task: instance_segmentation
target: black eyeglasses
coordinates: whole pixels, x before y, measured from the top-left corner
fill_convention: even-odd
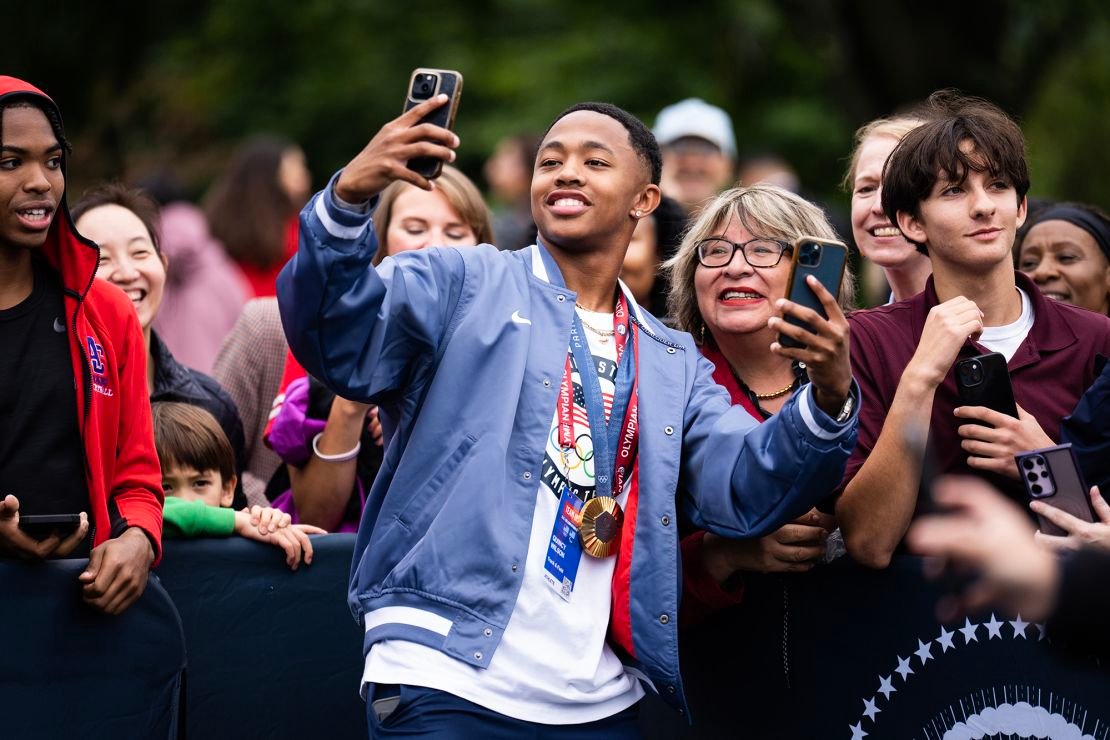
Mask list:
[[[716,268],[728,265],[732,260],[736,250],[740,250],[749,266],[761,268],[776,266],[781,260],[783,254],[794,249],[788,242],[764,238],[757,238],[741,243],[734,243],[719,237],[711,237],[697,243],[697,254],[700,264],[709,268]]]

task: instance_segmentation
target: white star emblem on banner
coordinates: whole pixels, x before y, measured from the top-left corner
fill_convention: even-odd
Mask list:
[[[920,640],[918,640],[919,644],[919,648],[915,653],[923,665],[930,659],[932,659],[931,650],[931,641],[927,643]]]
[[[953,640],[955,632],[947,631],[942,625],[941,633],[936,641],[939,642],[942,647],[942,651],[946,653],[949,648],[955,648]]]

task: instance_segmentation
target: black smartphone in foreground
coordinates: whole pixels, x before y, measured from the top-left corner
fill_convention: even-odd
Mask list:
[[[976,406],[983,406],[1015,418],[1018,416],[1006,360],[1000,353],[994,352],[961,360],[956,363],[956,379],[958,395],[961,405]]]
[[[81,518],[79,514],[60,514],[56,515],[19,515],[19,529],[33,539],[38,540],[45,539],[55,532],[63,539],[75,533],[80,525]]]
[[[795,303],[812,309],[825,318],[829,318],[815,292],[806,284],[806,276],[813,275],[836,298],[838,298],[847,260],[848,251],[846,245],[836,241],[803,236],[794,241],[791,269],[787,285],[786,298]],[[803,347],[802,343],[780,333],[778,342],[785,347]],[[814,329],[806,323],[787,315],[785,321],[810,331]]]
[[[441,94],[447,94],[449,101],[421,119],[420,123],[428,123],[449,129],[453,128],[463,87],[463,77],[458,71],[424,68],[418,68],[412,72],[403,110],[407,111],[419,104]],[[443,161],[433,157],[419,157],[408,160],[407,167],[428,179],[433,179],[439,176],[442,170]]]
[[[1088,496],[1088,489],[1070,443],[1049,447],[1014,455],[1028,496],[1062,510],[1088,523],[1096,521]],[[1053,535],[1067,535],[1068,533],[1047,519],[1038,516],[1042,533]]]

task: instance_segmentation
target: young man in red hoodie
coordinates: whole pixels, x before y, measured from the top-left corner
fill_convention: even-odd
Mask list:
[[[161,555],[162,503],[160,469],[154,447],[150,409],[145,386],[145,351],[137,316],[125,293],[94,277],[99,260],[99,247],[76,234],[64,197],[66,143],[57,106],[43,92],[18,79],[0,76],[0,348],[0,548],[2,553],[27,559],[89,555],[89,565],[79,577],[86,603],[108,614],[121,613],[143,593],[149,569]],[[35,539],[19,528],[20,514],[81,514],[77,531]]]

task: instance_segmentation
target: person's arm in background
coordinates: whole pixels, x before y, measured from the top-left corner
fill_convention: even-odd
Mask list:
[[[301,211],[300,248],[278,277],[277,289],[282,318],[291,350],[305,369],[343,397],[364,402],[402,388],[414,358],[436,350],[459,298],[463,276],[461,257],[453,250],[423,250],[405,255],[403,270],[391,259],[375,270],[370,264],[379,244],[370,219],[377,195],[396,179],[430,190],[430,182],[405,166],[412,157],[431,156],[452,162],[458,139],[451,131],[418,121],[447,100],[442,95],[418,105],[384,126],[355,158]]]
[[[982,314],[973,302],[963,297],[957,297],[930,309],[917,349],[901,377],[892,402],[872,448],[837,500],[836,513],[848,552],[857,562],[875,568],[885,568],[909,526],[916,504],[922,464],[922,450],[919,441],[927,438],[935,392],[944,379],[967,338],[982,331]],[[864,358],[878,355],[876,350],[853,353],[854,370],[862,385],[868,385],[870,375]],[[860,443],[867,445],[875,431],[866,430]],[[863,389],[863,403],[869,403],[870,388]],[[857,334],[857,341],[869,341]]]
[[[302,466],[288,465],[293,497],[300,521],[334,531],[339,525],[356,486],[358,458],[362,433],[368,424],[374,425],[376,407],[347,400],[337,396],[333,400],[324,430],[315,439],[312,453]],[[380,444],[380,424],[376,441]]]

